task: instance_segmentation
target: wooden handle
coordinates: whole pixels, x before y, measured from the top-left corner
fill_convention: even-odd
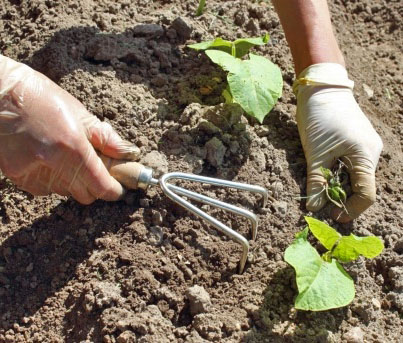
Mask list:
[[[123,185],[127,188],[131,189],[135,189],[139,188],[146,189],[149,183],[144,184],[144,175],[147,176],[152,177],[152,171],[148,168],[137,162],[120,160],[110,158],[103,155],[100,155],[101,160],[105,165],[110,174]]]

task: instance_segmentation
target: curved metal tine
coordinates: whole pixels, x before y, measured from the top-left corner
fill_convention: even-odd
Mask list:
[[[191,174],[178,172],[173,172],[165,174],[167,180],[174,178],[182,179],[192,181],[210,184],[218,186],[222,186],[251,192],[261,194],[263,198],[263,207],[265,207],[267,203],[268,195],[268,191],[264,187],[231,181],[208,177]]]
[[[166,183],[167,175],[169,178],[169,174],[165,174],[160,179],[160,184],[162,189],[167,196],[173,201],[179,204],[191,212],[200,217],[208,222],[221,232],[225,234],[238,243],[242,245],[242,253],[241,258],[239,264],[239,273],[243,272],[246,262],[249,249],[249,244],[247,239],[238,233],[219,221],[198,208],[189,202],[179,196],[169,189]]]
[[[250,220],[251,226],[252,240],[255,240],[257,235],[258,220],[256,215],[250,211],[222,201],[194,192],[172,184],[166,183],[169,189],[179,194],[187,197],[191,199],[223,209],[244,217]]]

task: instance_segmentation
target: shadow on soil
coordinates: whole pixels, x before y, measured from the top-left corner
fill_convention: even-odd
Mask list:
[[[260,308],[258,318],[254,318],[255,329],[246,337],[245,341],[250,343],[266,341],[276,343],[290,343],[327,342],[329,336],[334,332],[338,332],[340,326],[347,317],[346,313],[347,308],[331,310],[322,312],[314,312],[296,311],[294,308],[294,299],[297,294],[297,288],[295,282],[295,275],[294,270],[290,267],[286,267],[275,273],[269,284],[264,292],[264,301]]]
[[[148,110],[136,107],[137,100],[133,105],[136,118],[132,118],[136,130],[143,130],[152,126],[154,121],[173,121],[178,123],[166,130],[158,143],[158,149],[166,154],[183,156],[190,153],[201,156],[205,159],[205,152],[199,151],[210,138],[216,137],[223,141],[227,152],[225,159],[231,165],[217,168],[214,163],[205,163],[203,173],[207,175],[218,175],[225,178],[233,178],[248,158],[254,144],[248,137],[241,125],[234,122],[230,124],[214,122],[215,127],[192,126],[191,115],[188,123],[183,121],[183,110],[190,104],[198,103],[205,105],[215,106],[223,102],[221,94],[226,85],[226,74],[219,68],[211,63],[205,55],[185,48],[183,37],[173,35],[169,26],[164,27],[157,25],[138,25],[120,33],[101,33],[98,28],[86,26],[64,29],[55,33],[48,43],[32,56],[27,62],[35,69],[42,72],[56,82],[60,82],[63,77],[76,71],[84,71],[97,76],[113,71],[115,77],[124,83],[141,84],[152,93],[153,97],[159,99],[157,113],[142,115]],[[300,184],[305,175],[305,163],[296,125],[289,110],[290,105],[278,106],[266,118],[264,124],[268,125],[270,130],[269,141],[276,149],[285,151],[292,175]],[[100,105],[93,111],[99,118],[110,117],[110,107],[119,106],[113,103],[108,104],[108,99],[102,95],[102,90],[92,87],[89,95]],[[79,100],[84,101],[89,93],[88,87],[82,82],[82,98],[77,94]],[[209,112],[216,111],[215,120],[222,115],[222,106]],[[256,120],[245,115],[251,125],[257,124]],[[228,134],[234,136],[232,142],[224,142],[229,139]],[[190,125],[191,129],[184,132],[184,125]],[[238,143],[241,145],[239,151],[233,145]],[[214,114],[210,113],[207,121],[211,120]],[[73,80],[80,85],[80,79]]]
[[[138,209],[138,205],[128,206],[121,202],[115,203],[106,203],[99,201],[90,206],[83,207],[72,201],[63,202],[53,209],[50,214],[37,220],[28,226],[22,227],[0,245],[0,263],[2,267],[0,275],[0,288],[1,294],[0,311],[2,315],[0,325],[7,330],[13,328],[13,325],[24,323],[29,326],[30,322],[23,319],[24,317],[28,318],[45,306],[58,291],[68,284],[72,278],[80,278],[79,265],[88,258],[97,246],[96,239],[110,232],[116,232],[130,221],[129,217]]]
[[[158,142],[158,149],[168,155],[179,155],[194,154],[195,149],[199,149],[196,154],[205,158],[206,153],[200,150],[209,139],[216,137],[222,140],[225,134],[235,135],[233,140],[241,140],[241,150],[229,158],[232,171],[230,177],[237,174],[237,170],[245,163],[249,154],[249,142],[241,124],[234,128],[235,122],[231,123],[230,127],[225,123],[217,127],[193,127],[191,117],[189,121],[184,123],[182,114],[187,105],[196,103],[212,106],[218,105],[224,101],[221,94],[226,86],[226,74],[219,68],[211,63],[207,57],[192,50],[184,48],[184,38],[173,36],[169,26],[165,27],[154,25],[138,25],[120,33],[102,33],[95,27],[74,27],[56,32],[46,45],[39,50],[26,62],[34,68],[49,77],[57,83],[65,76],[78,71],[82,71],[98,76],[112,73],[121,82],[132,84],[142,84],[158,101],[158,107],[153,114],[147,108],[148,104],[134,95],[132,119],[135,130],[140,131],[152,127],[155,121],[172,121],[179,124],[171,125]],[[113,120],[119,111],[118,104],[111,102],[103,93],[110,92],[109,88],[87,85],[78,78],[74,78],[78,91],[76,95],[79,100],[85,102],[89,95],[98,104],[93,111],[101,120],[105,117]],[[204,172],[213,176],[217,171],[214,162],[206,164]],[[230,143],[227,136],[227,142],[223,145],[230,151]],[[184,133],[183,126],[192,127]],[[215,116],[216,121],[221,114]],[[218,107],[217,112],[222,111]]]

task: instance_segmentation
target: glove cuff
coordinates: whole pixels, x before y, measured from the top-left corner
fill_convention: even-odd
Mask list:
[[[354,82],[348,78],[347,70],[340,64],[336,63],[320,63],[318,64],[314,64],[310,66],[305,69],[299,74],[297,79],[293,82],[293,91],[296,96],[298,93],[300,86],[334,86],[345,87],[353,90]]]

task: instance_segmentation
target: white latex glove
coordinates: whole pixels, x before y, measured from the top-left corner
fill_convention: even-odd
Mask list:
[[[97,199],[116,200],[125,192],[120,183],[110,176],[94,149],[110,157],[121,159],[133,159],[138,157],[139,149],[128,142],[122,140],[109,124],[100,121],[88,112],[80,102],[46,77],[25,65],[0,55],[0,170],[20,188],[35,195],[45,195],[53,192],[63,195],[70,195],[83,204],[88,204]]]
[[[347,213],[336,207],[331,215],[340,222],[347,222],[357,217],[375,202],[376,196],[375,171],[383,145],[380,137],[360,108],[354,98],[352,90],[354,83],[350,80],[344,67],[339,64],[331,63],[319,63],[306,68],[299,76],[294,85],[294,91],[297,96],[297,118],[298,128],[307,163],[307,209],[313,211],[321,209],[327,201],[325,192],[321,192],[325,181],[319,167],[331,168],[340,157],[348,168],[352,189],[354,193],[346,202]]]

